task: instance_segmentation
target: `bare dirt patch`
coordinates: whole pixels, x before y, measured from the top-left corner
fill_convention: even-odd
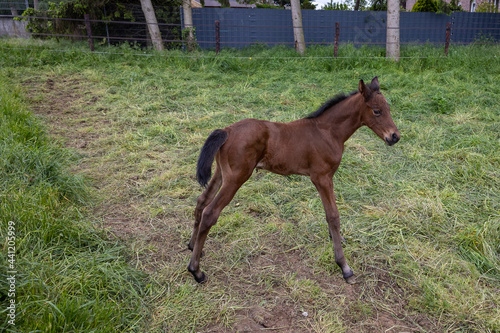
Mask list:
[[[82,149],[88,148],[88,144],[99,138],[100,134],[96,132],[96,125],[99,128],[105,128],[111,125],[111,120],[106,117],[104,109],[91,108],[100,98],[92,92],[83,78],[63,77],[39,78],[35,78],[22,82],[28,92],[27,96],[32,106],[32,109],[35,114],[42,115],[50,128],[51,133],[57,140],[62,140],[67,147]]]
[[[75,172],[82,172],[92,179],[98,180],[93,184],[97,190],[101,190],[113,183],[110,178],[109,168],[103,167],[100,160],[104,156],[99,140],[106,138],[117,130],[118,125],[112,116],[108,115],[106,109],[95,105],[100,98],[99,93],[93,92],[89,82],[81,77],[54,76],[49,78],[35,78],[22,82],[27,90],[27,97],[32,106],[32,111],[36,114],[41,116],[46,123],[51,136],[65,146],[76,150],[83,158],[75,168]],[[109,228],[118,238],[127,239],[137,234],[146,234],[149,230],[143,220],[128,202],[112,203],[119,200],[112,200],[103,203],[95,208],[96,217],[101,218],[104,222],[104,226]],[[119,197],[123,198],[127,191],[126,184],[121,188],[117,188],[115,192]],[[138,177],[131,174],[131,178]]]
[[[83,76],[58,76],[33,78],[23,82],[33,113],[41,116],[48,128],[51,136],[68,148],[75,150],[83,157],[78,165],[74,167],[74,171],[82,173],[92,180],[97,193],[98,203],[90,213],[110,235],[123,241],[132,246],[136,256],[132,263],[149,272],[157,270],[159,266],[163,266],[165,259],[174,257],[184,249],[179,247],[180,236],[168,219],[164,219],[162,215],[152,217],[137,208],[145,204],[142,198],[130,195],[131,190],[146,177],[142,174],[113,172],[117,169],[125,168],[123,159],[103,161],[106,154],[106,139],[115,133],[123,131],[119,123],[106,108],[95,104],[101,99],[100,92],[92,89],[92,83],[87,81]],[[107,163],[113,165],[102,165]]]
[[[347,285],[338,272],[327,274],[314,272],[312,259],[306,258],[300,250],[285,252],[274,253],[264,252],[250,259],[246,268],[234,271],[230,275],[218,274],[215,278],[223,281],[233,292],[237,292],[246,302],[242,303],[243,308],[236,311],[235,323],[229,328],[218,325],[211,325],[206,328],[206,332],[265,332],[269,330],[279,332],[321,332],[320,318],[323,313],[340,313],[338,331],[357,332],[441,332],[441,328],[424,315],[411,313],[407,308],[407,295],[386,272],[373,270],[362,273],[355,285]],[[262,303],[257,305],[253,302],[257,298]],[[310,292],[311,298],[303,297]]]

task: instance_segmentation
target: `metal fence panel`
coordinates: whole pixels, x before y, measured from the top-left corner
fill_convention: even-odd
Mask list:
[[[340,28],[339,43],[349,42],[357,44],[385,44],[386,36],[386,12],[374,12],[364,11],[360,12],[348,11],[319,11],[309,10],[303,12],[304,32],[307,43],[326,43],[333,44],[335,35],[335,23],[339,22]]]
[[[444,14],[439,14],[424,12],[402,12],[400,15],[400,30],[401,28],[400,40],[401,44],[423,43],[444,44],[446,35],[446,27],[447,23],[451,22],[451,16]]]
[[[203,48],[215,48],[215,21],[220,21],[220,39],[221,47],[229,47],[240,48],[253,44],[264,44],[272,46],[278,44],[294,45],[291,11],[280,9],[246,9],[224,8],[193,8],[193,23],[196,28],[197,43]],[[400,18],[400,39],[402,44],[421,43],[445,44],[446,23],[452,22],[452,43],[471,43],[481,38],[489,38],[489,41],[500,42],[500,14],[472,13],[462,12],[449,15],[430,13],[424,13],[402,12]],[[342,11],[302,10],[304,33],[306,44],[334,44],[335,23],[340,22],[340,43],[350,42],[356,45],[385,45],[386,39],[386,12],[360,11]]]
[[[293,46],[293,32],[290,11],[266,9],[244,9],[222,8],[192,8],[193,22],[196,30],[197,43],[204,48],[211,48],[215,47],[215,21],[220,21],[220,38],[222,47],[231,47],[240,48],[251,44],[262,43],[271,45],[287,43]]]
[[[475,13],[457,12],[452,14],[452,34],[451,39],[452,43],[464,44],[468,44],[476,42],[500,42],[500,13]]]

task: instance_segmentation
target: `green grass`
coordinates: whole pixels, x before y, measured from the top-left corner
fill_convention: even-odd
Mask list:
[[[404,46],[399,63],[383,59],[383,49],[357,48],[344,44],[339,50],[339,59],[328,58],[334,51],[328,47],[311,47],[305,57],[298,57],[293,50],[281,47],[270,49],[259,46],[238,51],[200,52],[187,57],[181,52],[150,53],[125,47],[99,50],[114,54],[89,54],[83,44],[1,40],[0,74],[3,81],[14,87],[15,101],[29,100],[22,108],[37,110],[53,137],[70,147],[78,147],[83,139],[86,148],[72,148],[77,157],[68,156],[67,150],[55,149],[44,133],[39,140],[59,153],[30,152],[4,153],[11,159],[43,158],[44,163],[24,163],[10,170],[6,162],[1,170],[15,174],[15,187],[31,192],[30,181],[44,186],[46,204],[57,209],[56,218],[82,222],[64,224],[75,236],[57,236],[61,231],[45,220],[18,230],[19,239],[38,230],[36,245],[43,239],[60,250],[40,250],[36,260],[29,247],[19,243],[18,263],[52,261],[39,274],[59,289],[65,297],[76,294],[114,303],[83,301],[89,318],[115,325],[121,330],[144,329],[155,332],[236,331],[253,326],[312,332],[383,331],[397,326],[403,330],[496,332],[500,330],[500,228],[499,87],[496,81],[500,73],[499,46],[451,46],[448,57],[442,57],[443,50],[426,46]],[[185,269],[190,253],[183,251],[191,233],[192,215],[200,189],[193,174],[199,149],[210,132],[246,117],[286,122],[305,116],[335,94],[355,90],[359,79],[369,80],[377,74],[403,139],[389,148],[365,127],[347,141],[342,163],[334,178],[346,257],[361,283],[347,287],[336,264],[320,200],[308,178],[298,176],[284,177],[258,171],[239,191],[209,234],[201,266],[210,275],[207,285],[197,286]],[[47,283],[32,287],[26,282],[26,297],[40,308],[27,308],[19,318],[37,318],[42,323],[53,319],[68,327],[80,322],[73,303],[61,301],[68,314],[62,319],[53,308],[40,305],[40,300],[58,299]],[[15,217],[25,223],[44,213],[31,194],[21,201],[2,200],[24,212],[2,217],[2,224]],[[91,220],[123,239],[114,247],[97,232],[76,236]],[[78,160],[77,172],[91,180],[90,198],[79,178],[64,171],[60,161]],[[91,275],[88,285],[65,281],[82,272]],[[16,142],[34,141],[24,130]],[[143,276],[129,266],[148,273],[146,289]],[[61,107],[61,115],[46,110]],[[17,189],[8,195],[21,197]],[[35,269],[26,263],[26,273]],[[56,89],[49,89],[49,79]]]
[[[141,320],[145,311],[141,308],[142,298],[146,291],[143,273],[132,268],[126,263],[127,251],[119,244],[109,241],[84,218],[85,206],[89,204],[88,188],[82,178],[67,172],[68,167],[77,161],[70,152],[51,143],[39,121],[29,113],[18,88],[8,81],[3,80],[0,90],[0,211],[2,248],[1,266],[6,269],[10,263],[14,266],[7,271],[16,271],[15,298],[5,282],[9,274],[2,268],[0,296],[2,303],[1,329],[6,331],[25,332],[31,331],[46,332],[107,332],[126,331],[143,327]],[[5,310],[11,299],[17,303],[15,325],[9,325]],[[8,256],[7,235],[15,237],[15,257]],[[14,222],[14,228],[8,229],[9,221]]]

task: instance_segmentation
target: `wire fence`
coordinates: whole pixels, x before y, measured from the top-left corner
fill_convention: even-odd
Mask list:
[[[7,1],[3,0],[5,1],[0,1],[0,15],[13,15],[22,14],[22,12],[28,8],[33,7],[33,1]]]
[[[87,18],[83,15],[68,17],[55,17],[61,15],[45,7],[34,11],[32,3],[16,2],[0,2],[0,20],[13,19],[24,22],[31,36],[37,38],[49,38],[78,40],[90,38],[97,43],[116,44],[126,42],[135,43],[142,47],[147,47],[151,45],[147,24],[141,6],[137,4],[125,4],[113,3],[108,7],[93,8]],[[168,48],[182,47],[181,28],[181,16],[179,7],[157,6],[155,10],[162,37]],[[19,10],[16,15],[9,8],[14,3]]]
[[[195,8],[193,12],[193,23],[196,29],[197,41],[201,47],[213,48],[217,42],[216,37],[215,24],[218,20],[220,44],[224,46],[240,48],[251,44],[260,43],[270,45],[283,44],[293,46],[295,43],[290,12],[283,10],[271,10],[259,9],[240,11],[232,9]],[[454,44],[487,43],[500,43],[500,14],[480,13],[453,13],[449,15],[440,15],[432,13],[419,13],[401,12],[400,17],[400,41],[401,45],[410,44],[424,44],[445,45],[448,27],[450,32],[449,41]],[[311,45],[317,44],[326,45],[349,43],[356,45],[386,45],[387,17],[386,12],[355,11],[326,11],[304,10],[302,15],[303,27],[306,44]],[[340,29],[338,39],[336,39],[337,23]]]
[[[293,28],[290,11],[262,9],[193,8],[193,20],[197,45],[204,49],[238,48],[258,44],[271,46],[280,45],[294,46]],[[94,50],[94,43],[100,45],[115,45],[126,42],[133,43],[142,48],[151,47],[151,38],[140,6],[133,6],[131,9],[133,20],[107,20],[93,19],[88,15],[82,18],[64,18],[47,16],[0,15],[0,20],[23,20],[32,37],[80,40],[88,40],[90,49]],[[474,43],[479,44],[500,44],[500,14],[470,13],[454,13],[450,15],[438,15],[431,13],[401,13],[400,34],[400,45],[412,45],[429,44],[444,47],[446,54],[450,44],[459,45]],[[303,10],[303,28],[307,45],[333,45],[337,47],[342,44],[386,46],[386,12],[352,12]],[[167,17],[171,19],[162,20],[161,14],[158,21],[163,43],[169,48],[184,48],[186,42],[183,38],[184,20],[181,8],[169,8]],[[24,5],[30,6],[26,1]]]
[[[149,43],[151,39],[148,30],[148,23],[144,22],[118,21],[89,19],[61,18],[55,18],[44,16],[22,16],[0,15],[0,19],[5,18],[15,18],[28,22],[27,28],[31,36],[36,37],[49,37],[75,39],[84,39],[105,40],[109,45],[117,41],[142,42]],[[183,43],[183,39],[177,38],[172,39],[167,37],[173,33],[166,30],[177,30],[180,38],[181,24],[165,23],[157,23],[163,35],[162,42],[167,43]],[[58,24],[61,25],[61,22],[72,22],[71,26],[66,28],[66,32],[57,33],[49,31],[52,29],[46,28],[47,32],[42,32],[44,27],[50,27]],[[30,26],[29,23],[35,22],[35,19],[37,23]],[[90,23],[90,30],[86,27]],[[69,33],[70,28],[75,28]]]

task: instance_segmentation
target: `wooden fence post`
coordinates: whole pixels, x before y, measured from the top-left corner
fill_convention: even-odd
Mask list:
[[[446,31],[445,48],[445,55],[447,56],[448,54],[450,41],[451,33],[451,22],[448,22],[446,26]]]
[[[339,22],[336,22],[335,27],[335,34],[334,51],[334,57],[336,58],[338,53],[339,35],[340,26],[339,28]]]
[[[94,52],[94,45],[92,35],[91,26],[90,21],[89,14],[84,14],[84,16],[86,28],[88,39],[89,46],[91,51]]]
[[[217,55],[220,51],[220,21],[216,20],[215,23],[215,37],[216,41],[215,42],[216,53]]]

